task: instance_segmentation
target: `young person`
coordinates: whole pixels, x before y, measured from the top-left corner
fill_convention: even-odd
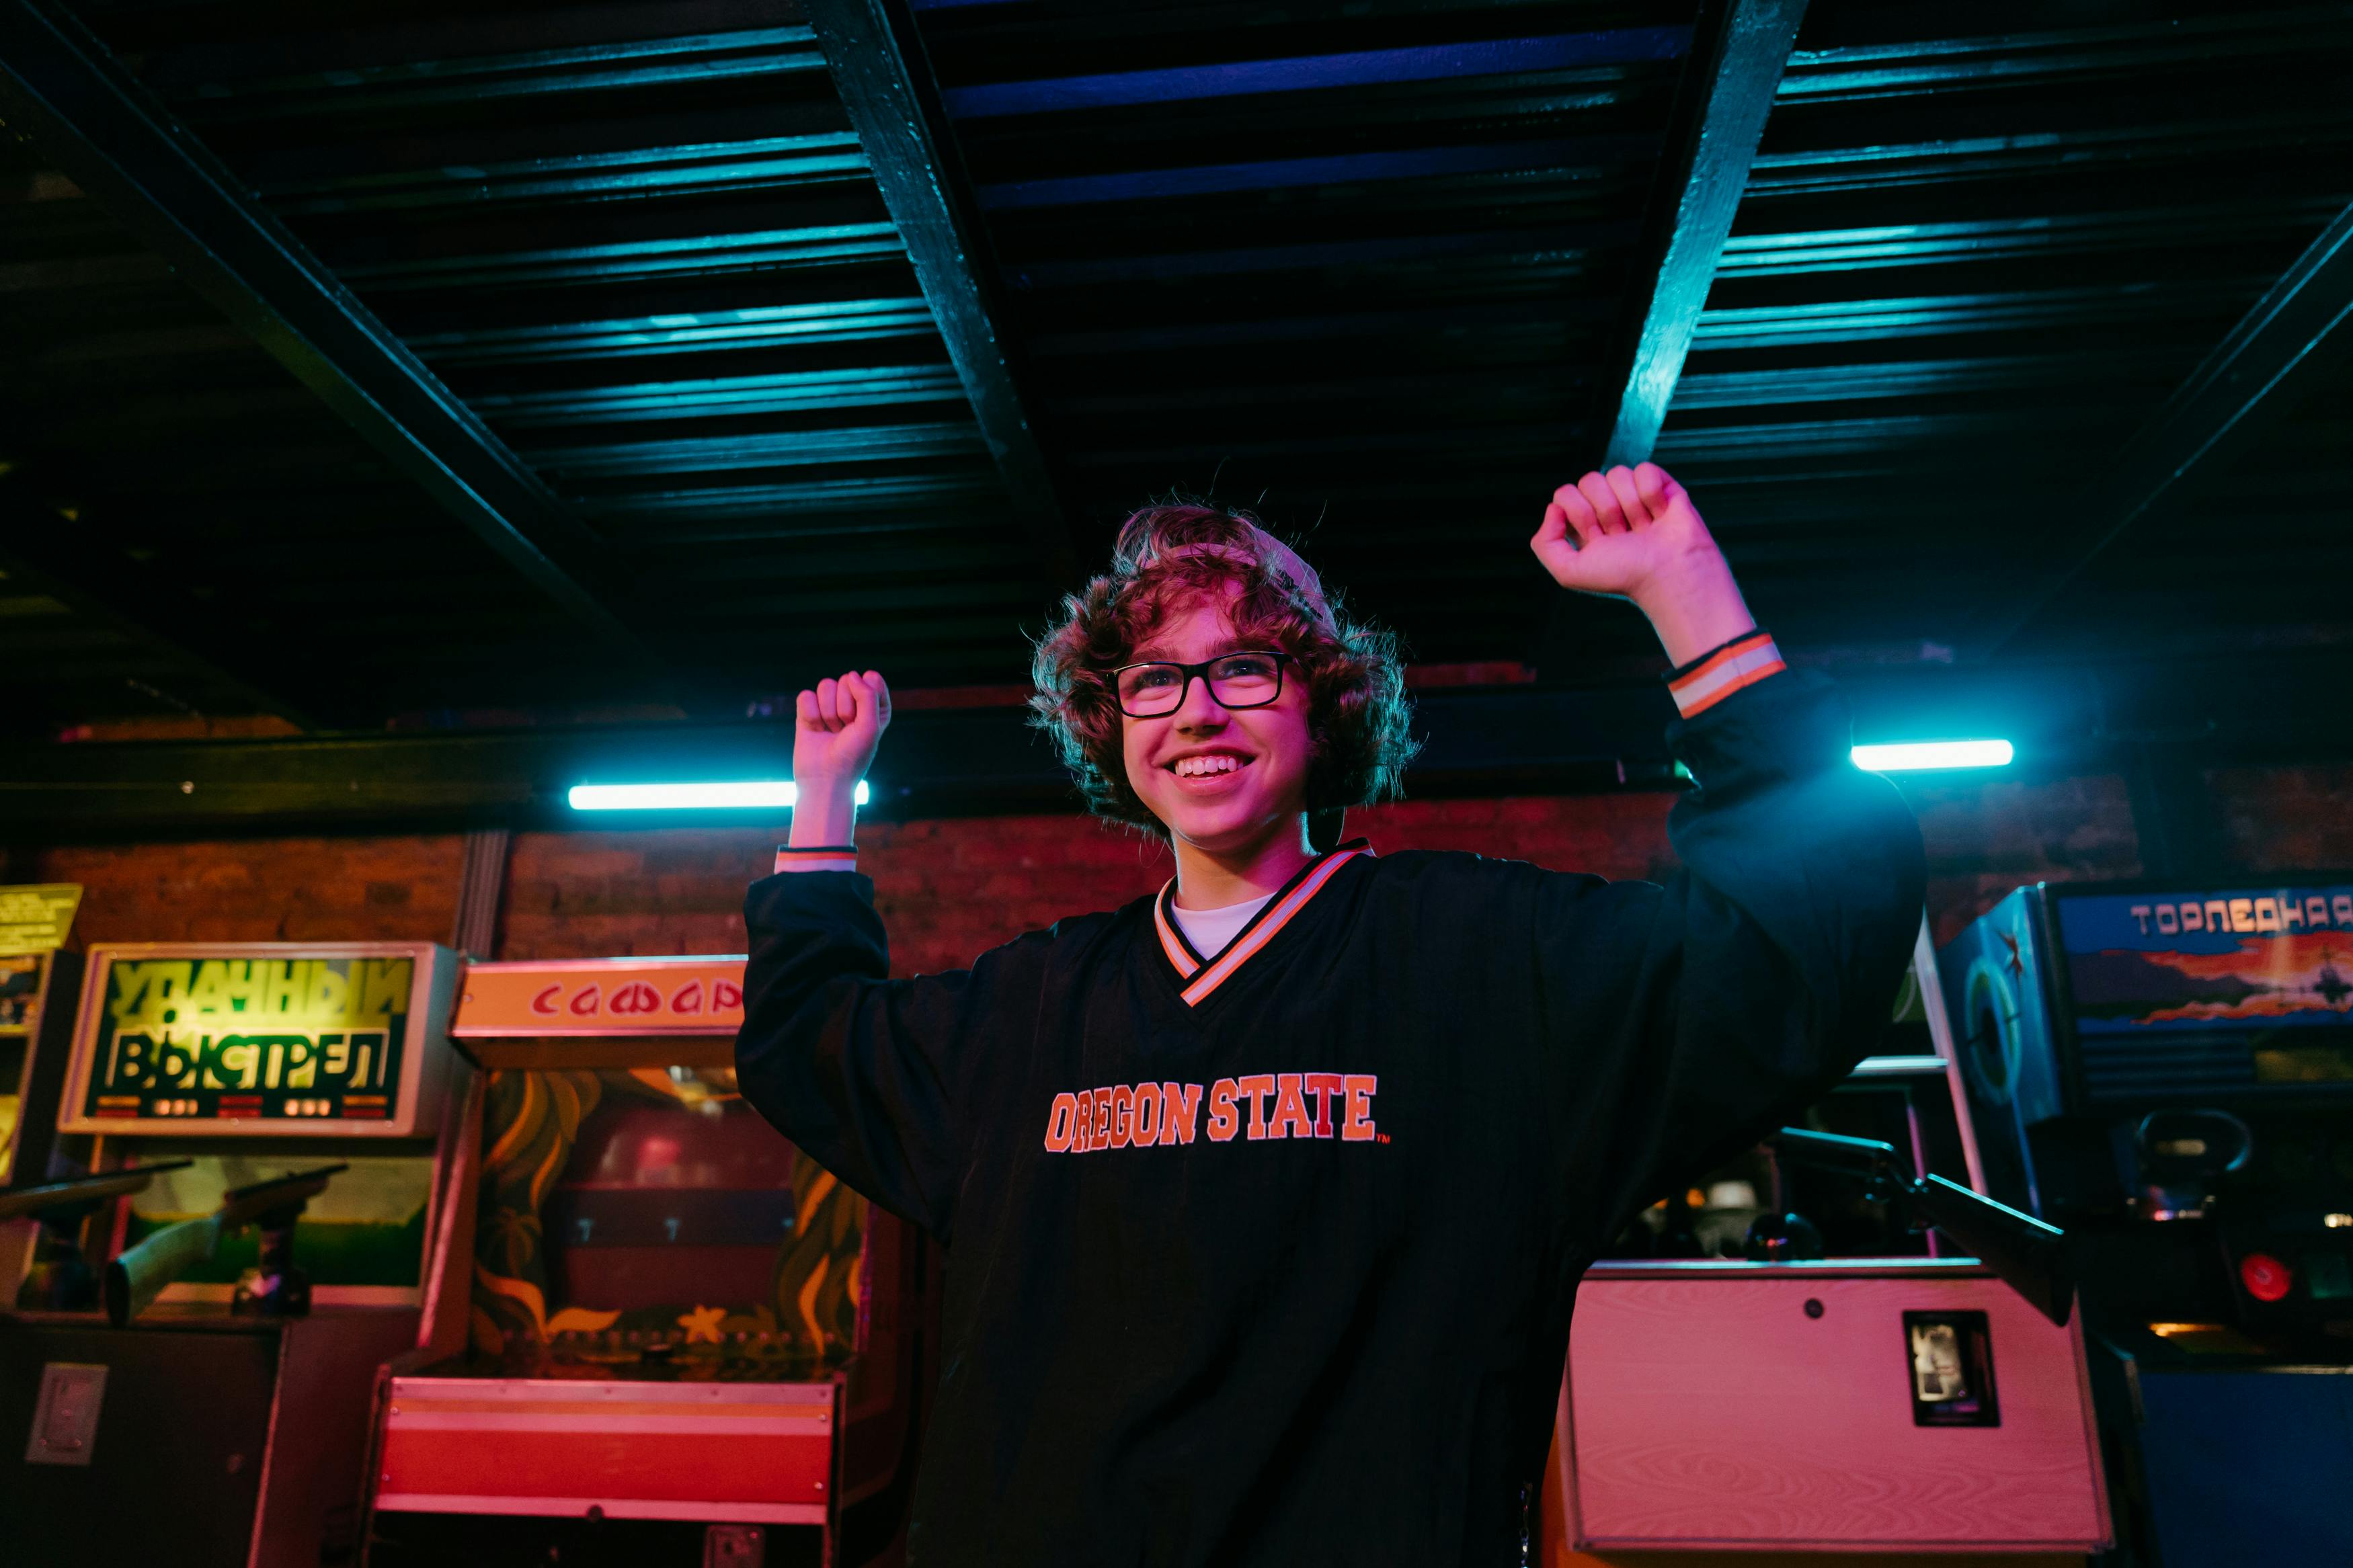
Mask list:
[[[1844,711],[1820,677],[1785,670],[1686,494],[1657,467],[1594,473],[1556,493],[1531,545],[1556,582],[1642,607],[1675,663],[1673,746],[1697,783],[1669,817],[1683,867],[1665,886],[1618,883],[1471,855],[1311,847],[1310,823],[1395,791],[1411,743],[1392,645],[1344,618],[1298,556],[1246,520],[1198,508],[1151,508],[1128,521],[1109,573],[1073,596],[1037,652],[1038,710],[1096,811],[1166,837],[1177,873],[1160,895],[1018,938],[959,973],[893,981],[869,880],[854,871],[852,794],[890,719],[881,677],[853,672],[799,694],[791,843],[746,900],[751,955],[737,1060],[746,1099],[842,1180],[948,1244],[943,1370],[908,1541],[914,1564],[1502,1564],[1520,1561],[1525,1488],[1542,1469],[1579,1274],[1620,1226],[1663,1189],[1743,1147],[1848,1071],[1884,1024],[1920,913],[1924,866],[1915,826],[1889,784],[1850,765]]]

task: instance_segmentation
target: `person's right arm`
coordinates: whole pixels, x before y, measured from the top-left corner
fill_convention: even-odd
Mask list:
[[[955,1195],[968,1161],[972,1076],[985,1052],[988,1022],[1036,991],[1044,939],[1029,937],[984,956],[972,971],[892,982],[885,931],[872,904],[872,883],[855,870],[855,793],[889,721],[889,692],[879,675],[870,672],[826,681],[798,697],[794,771],[798,795],[787,846],[777,854],[777,873],[752,886],[744,908],[749,940],[744,1021],[736,1041],[738,1085],[747,1102],[849,1186],[942,1237],[952,1225]]]

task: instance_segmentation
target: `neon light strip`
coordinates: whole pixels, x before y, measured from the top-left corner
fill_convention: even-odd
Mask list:
[[[567,793],[567,802],[575,811],[774,808],[794,806],[797,790],[791,780],[744,780],[738,781],[603,784],[586,784],[573,785]],[[871,792],[865,780],[858,784],[854,801],[860,805],[868,804]]]
[[[1866,745],[1854,745],[1850,752],[1853,764],[1867,771],[1884,772],[1975,768],[2008,765],[2013,759],[2014,749],[2009,741],[1993,739]]]

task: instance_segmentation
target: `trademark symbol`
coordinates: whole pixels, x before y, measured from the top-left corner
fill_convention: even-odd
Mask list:
[[[1390,1136],[1387,1134],[1376,1134],[1376,1142],[1380,1144],[1388,1144],[1391,1141]]]

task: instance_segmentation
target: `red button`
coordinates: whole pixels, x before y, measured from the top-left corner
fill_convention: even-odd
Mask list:
[[[2256,1300],[2268,1303],[2280,1301],[2290,1293],[2294,1281],[2293,1274],[2285,1264],[2267,1254],[2254,1253],[2244,1257],[2240,1265],[2240,1276],[2246,1291]]]

